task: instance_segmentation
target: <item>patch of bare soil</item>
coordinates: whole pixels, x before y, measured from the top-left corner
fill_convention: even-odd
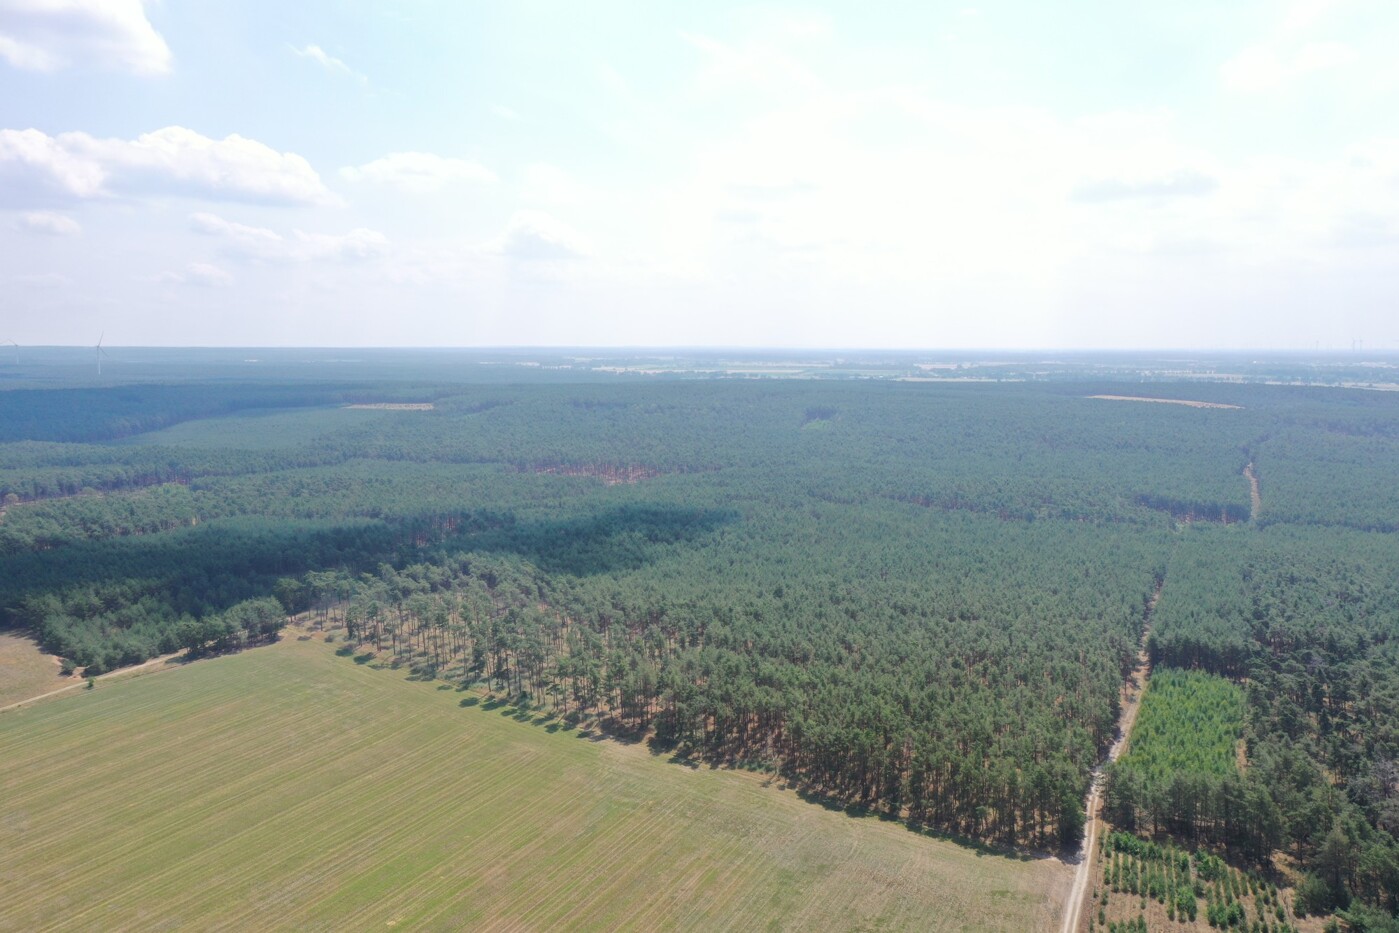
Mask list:
[[[1242,410],[1243,406],[1194,400],[1189,400],[1147,397],[1112,395],[1092,395],[1087,398],[1106,400],[1143,402],[1181,405],[1194,408],[1209,409]]]
[[[423,411],[434,410],[434,403],[362,403],[344,405],[343,408],[355,410],[416,411]]]
[[[524,467],[520,471],[551,475],[592,477],[600,479],[606,485],[634,484],[661,475],[660,471],[653,468],[633,465],[581,464],[565,464],[561,465],[540,465]]]

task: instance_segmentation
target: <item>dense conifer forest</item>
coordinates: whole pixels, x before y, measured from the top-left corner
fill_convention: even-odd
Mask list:
[[[1167,899],[1211,850],[1266,877],[1276,853],[1304,872],[1297,913],[1399,908],[1399,491],[1399,397],[1387,393],[1277,386],[1046,382],[973,385],[846,381],[667,380],[569,383],[540,381],[131,385],[114,388],[0,391],[0,625],[31,630],[48,649],[95,673],[171,651],[222,652],[272,639],[289,614],[307,612],[347,629],[349,653],[379,653],[433,676],[486,683],[502,694],[699,758],[783,774],[815,797],[887,813],[921,827],[1008,847],[1050,849],[1079,843],[1090,774],[1115,736],[1122,683],[1145,644],[1154,672],[1139,725],[1144,738],[1109,773],[1108,809],[1119,828],[1170,846],[1152,871]],[[1095,399],[1096,394],[1171,396],[1235,407],[1206,408]],[[1257,911],[1277,909],[1275,883],[1230,876],[1253,892]],[[358,409],[348,403],[431,403],[431,409]],[[1132,844],[1115,841],[1112,872]]]

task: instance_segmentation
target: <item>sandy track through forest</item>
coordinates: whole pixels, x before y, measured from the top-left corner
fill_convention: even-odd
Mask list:
[[[1250,521],[1256,524],[1261,514],[1262,506],[1260,484],[1253,463],[1249,461],[1244,470],[1244,476],[1248,479],[1250,486],[1250,494],[1251,508]]]
[[[1066,905],[1061,933],[1077,933],[1084,915],[1089,882],[1094,868],[1101,811],[1104,776],[1107,766],[1116,761],[1126,749],[1139,710],[1149,671],[1145,640],[1149,634],[1151,617],[1160,598],[1163,582],[1158,584],[1149,604],[1137,664],[1124,687],[1125,698],[1119,716],[1117,737],[1104,760],[1093,771],[1090,790],[1085,806],[1086,819],[1083,848]]]

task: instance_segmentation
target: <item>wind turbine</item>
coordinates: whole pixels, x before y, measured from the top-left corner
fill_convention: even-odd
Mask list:
[[[97,370],[97,374],[100,378],[101,372],[101,366],[102,358],[108,355],[102,348],[102,341],[105,336],[105,330],[99,335],[99,340],[96,345],[95,350]]]
[[[19,365],[20,361],[20,345],[11,340],[5,340],[4,344],[12,345],[15,349],[15,365]]]

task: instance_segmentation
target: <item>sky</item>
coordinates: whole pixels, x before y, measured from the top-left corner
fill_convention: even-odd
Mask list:
[[[639,0],[240,0],[0,0],[0,342],[180,346],[585,346],[1147,348],[1399,349],[1399,4],[1389,0],[1185,0],[1148,4],[1118,0],[765,4]]]

